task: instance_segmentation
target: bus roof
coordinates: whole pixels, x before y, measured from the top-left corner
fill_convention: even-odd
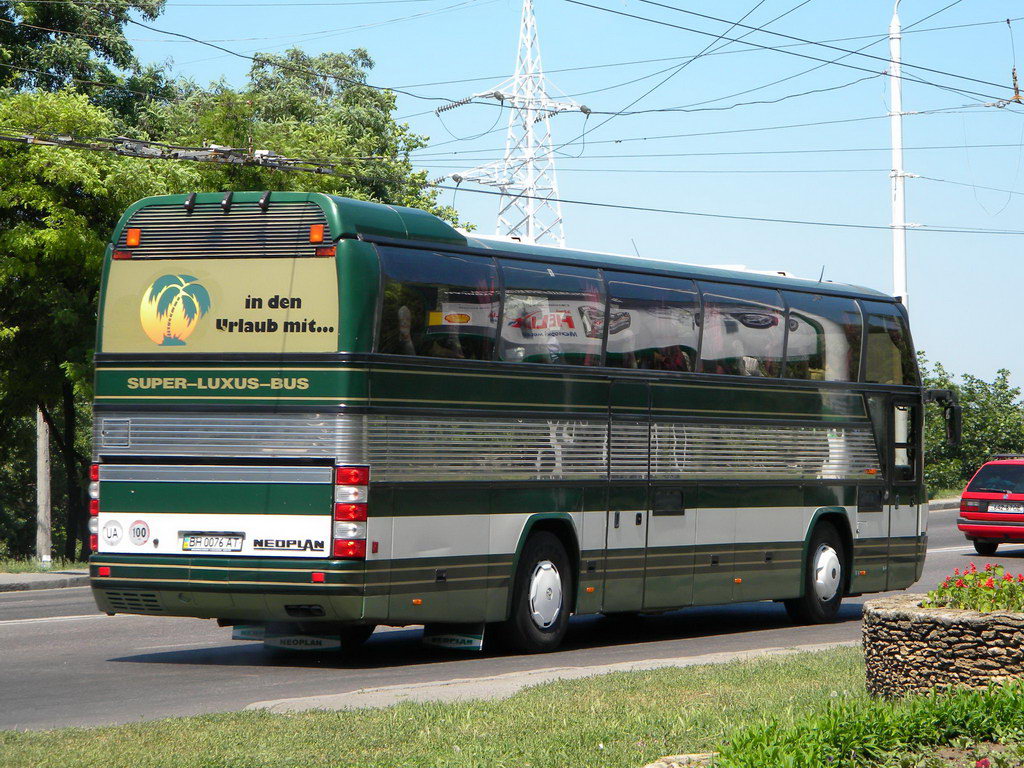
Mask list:
[[[729,268],[703,266],[675,261],[526,244],[510,239],[475,235],[461,232],[433,214],[419,209],[389,205],[318,193],[272,192],[269,202],[308,202],[316,204],[323,209],[334,237],[378,237],[511,253],[539,259],[555,260],[566,263],[645,272],[655,272],[703,279],[736,282],[773,288],[808,291],[889,301],[894,301],[888,294],[865,287]],[[115,241],[133,214],[141,208],[160,205],[183,205],[191,195],[181,194],[146,198],[135,203],[122,217],[114,234]],[[265,192],[233,192],[233,203],[254,203],[263,198]],[[197,204],[219,204],[225,193],[199,193],[190,199]]]

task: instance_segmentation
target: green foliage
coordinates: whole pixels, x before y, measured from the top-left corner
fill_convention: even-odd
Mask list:
[[[16,0],[0,0],[0,89],[53,91],[71,88],[88,95],[93,101],[125,117],[133,115],[140,100],[139,93],[153,94],[156,98],[170,98],[170,85],[159,68],[140,66],[123,31],[130,17],[153,19],[162,11],[165,0],[113,0],[109,3],[90,0],[67,0],[63,2],[20,2]],[[59,30],[73,31],[69,35]]]
[[[947,607],[987,612],[1002,610],[1018,612],[1024,611],[1024,573],[1020,573],[1015,576],[1009,573],[1000,565],[986,564],[984,570],[979,571],[973,562],[961,573],[959,568],[955,569],[953,575],[946,577],[938,588],[927,593],[926,599],[921,603],[925,607]]]
[[[996,453],[1024,453],[1024,405],[1021,401],[1021,390],[1011,385],[1009,370],[999,370],[992,382],[967,374],[962,375],[959,381],[938,362],[931,367],[921,354],[920,363],[925,387],[951,389],[958,393],[963,411],[963,439],[958,449],[946,445],[944,424],[940,405],[932,404],[927,405],[925,433],[925,480],[928,487],[962,489],[976,470]]]
[[[716,768],[762,768],[769,766],[784,768],[856,768],[893,765],[897,756],[932,746],[949,744],[954,741],[1009,743],[1024,740],[1024,686],[1014,684],[980,691],[960,689],[948,694],[911,697],[899,701],[871,700],[838,701],[823,713],[784,727],[774,718],[731,734],[716,763]]]

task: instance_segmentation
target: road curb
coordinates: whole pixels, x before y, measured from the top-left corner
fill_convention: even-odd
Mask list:
[[[559,680],[568,680],[621,672],[644,671],[673,667],[685,667],[718,664],[765,657],[774,657],[860,645],[861,640],[844,641],[705,654],[691,656],[576,667],[556,667],[507,673],[498,675],[366,688],[343,693],[260,701],[247,705],[244,710],[263,710],[275,713],[291,713],[312,710],[343,710],[387,707],[403,702],[446,702],[508,698],[524,688]]]
[[[85,574],[59,575],[55,574],[25,574],[34,576],[45,575],[47,579],[28,579],[16,581],[7,581],[2,578],[7,575],[15,576],[19,574],[0,574],[0,593],[5,592],[23,591],[62,588],[88,586],[90,582],[89,576]]]
[[[953,510],[959,508],[960,501],[959,497],[954,498],[930,501],[928,506],[929,512],[936,512]]]

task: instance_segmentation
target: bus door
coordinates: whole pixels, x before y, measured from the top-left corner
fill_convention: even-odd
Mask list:
[[[644,582],[649,511],[648,502],[649,470],[649,387],[645,382],[613,381],[610,388],[610,480],[606,526],[606,561],[603,611],[636,611],[644,606]]]
[[[660,482],[652,485],[650,493],[650,513],[647,537],[647,555],[644,600],[644,608],[654,609],[671,608],[689,605],[692,601],[694,560],[694,549],[696,531],[697,485]]]
[[[919,538],[927,529],[927,505],[922,503],[922,464],[921,449],[922,407],[919,400],[897,396],[890,399],[889,450],[887,472],[890,488],[888,503],[889,531],[889,552],[888,589],[902,588],[916,581],[917,550]]]

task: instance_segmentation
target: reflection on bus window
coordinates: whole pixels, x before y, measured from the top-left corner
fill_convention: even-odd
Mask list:
[[[824,381],[857,381],[859,372],[862,326],[860,311],[854,299],[792,292],[786,292],[785,297],[789,308],[786,377]]]
[[[519,362],[568,364],[590,366],[600,366],[605,318],[605,301],[600,273],[596,270],[572,267],[500,260],[505,292],[499,351],[500,360]]]
[[[379,248],[385,278],[379,351],[384,353],[461,359],[492,360],[496,332],[498,306],[497,271],[491,258],[397,248]]]
[[[917,369],[910,343],[905,318],[896,305],[880,302],[864,301],[862,305],[864,310],[867,337],[866,352],[866,381],[871,383],[916,385],[918,380]]]
[[[690,372],[695,370],[699,331],[699,301],[695,285],[691,280],[608,273],[610,310],[606,362],[611,367]]]
[[[708,283],[701,283],[704,300],[704,331],[701,350],[702,372],[741,376],[778,377],[781,372],[784,336],[784,315],[778,290],[742,286]]]

